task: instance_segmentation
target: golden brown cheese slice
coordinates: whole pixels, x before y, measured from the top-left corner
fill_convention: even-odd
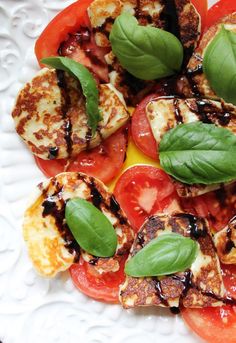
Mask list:
[[[222,305],[222,298],[225,293],[219,262],[207,222],[205,219],[185,213],[179,213],[171,215],[160,215],[151,217],[144,223],[139,232],[131,250],[132,257],[153,239],[163,234],[173,232],[196,240],[199,245],[199,251],[196,259],[189,270],[165,277],[137,278],[127,276],[125,283],[120,287],[120,302],[124,308],[132,308],[138,306],[152,306],[154,305],[168,307],[177,307],[180,305],[187,307],[198,307],[217,306]]]
[[[186,124],[197,121],[202,121],[206,123],[211,123],[228,129],[236,134],[236,107],[230,104],[225,104],[221,102],[208,99],[193,99],[195,98],[182,99],[175,97],[160,97],[147,104],[146,111],[147,115],[153,134],[158,146],[164,134],[171,129],[182,123]],[[178,194],[182,197],[195,197],[218,189],[222,186],[221,184],[207,185],[187,185],[176,181],[175,183]]]
[[[192,52],[197,43],[200,34],[201,26],[200,17],[195,8],[189,0],[179,0],[171,1],[167,0],[163,1],[157,0],[94,0],[88,8],[88,13],[95,36],[96,45],[110,50],[105,57],[107,63],[110,71],[109,75],[110,81],[123,95],[128,104],[134,105],[141,101],[142,99],[151,89],[154,86],[155,82],[140,80],[134,77],[124,70],[112,52],[109,37],[114,21],[120,14],[127,12],[135,16],[138,20],[140,25],[149,25],[169,31],[176,35],[181,41],[185,49],[185,55],[186,62],[190,57]]]
[[[94,260],[94,257],[82,251],[73,237],[65,221],[65,204],[68,199],[79,197],[84,199],[92,203],[104,213],[111,222],[117,234],[118,242],[116,253],[113,258],[97,258],[94,268],[100,273],[118,270],[121,256],[129,251],[133,240],[133,232],[126,218],[120,208],[113,195],[109,193],[103,183],[93,178],[81,173],[62,173],[37,186],[38,190],[31,204],[25,212],[23,227],[24,238],[27,244],[29,255],[37,272],[43,276],[52,277],[61,271],[68,269],[73,263],[77,261],[81,253],[86,261]]]
[[[209,123],[226,128],[236,134],[236,107],[232,105],[228,104],[227,105],[220,102],[207,99],[196,99],[192,98],[184,99],[180,99],[176,97],[160,97],[148,103],[146,110],[147,116],[155,139],[158,146],[161,139],[166,132],[180,124],[185,124],[198,121],[201,121],[205,123]]]
[[[222,263],[227,264],[236,264],[236,217],[235,217],[228,223],[227,227],[215,234],[214,239],[215,244],[217,251],[218,256]]]
[[[65,158],[76,155],[83,150],[97,146],[100,142],[108,137],[116,131],[128,121],[129,115],[125,104],[121,94],[116,91],[112,85],[106,84],[99,85],[99,107],[102,117],[98,125],[97,131],[93,137],[91,137],[91,131],[87,123],[88,119],[85,107],[85,100],[79,82],[63,72],[50,69],[44,68],[28,83],[24,87],[19,94],[12,115],[14,119],[17,132],[36,156],[44,159]]]
[[[204,54],[208,46],[220,30],[222,25],[223,24],[227,30],[231,31],[236,32],[236,12],[235,12],[223,18],[217,23],[211,27],[206,31],[201,39],[200,43],[189,62],[187,69],[187,78],[180,81],[182,91],[186,97],[196,96],[199,97],[208,97],[213,99],[217,99],[217,96],[211,88],[203,72],[202,67],[202,63]]]

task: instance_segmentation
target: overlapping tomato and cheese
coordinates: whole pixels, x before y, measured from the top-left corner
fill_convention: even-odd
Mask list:
[[[24,238],[27,244],[29,255],[37,272],[42,276],[51,277],[55,276],[58,272],[66,270],[75,262],[79,262],[80,254],[86,262],[93,264],[94,268],[99,274],[113,272],[117,272],[120,268],[119,264],[123,256],[127,255],[133,241],[133,232],[126,217],[120,208],[114,197],[100,181],[81,173],[62,173],[38,185],[37,191],[32,198],[31,203],[25,213],[23,227]],[[66,204],[69,199],[80,198],[86,200],[91,203],[105,215],[114,227],[118,240],[116,251],[114,256],[110,258],[97,258],[89,254],[81,249],[70,230],[66,222],[65,215],[65,210]]]

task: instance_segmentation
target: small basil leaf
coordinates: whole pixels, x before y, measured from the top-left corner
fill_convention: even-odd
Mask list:
[[[169,234],[163,234],[153,240],[149,243],[128,261],[125,267],[125,273],[134,277],[147,277],[168,275],[184,271],[191,267],[197,256],[198,248],[198,244],[191,239],[174,233]]]
[[[236,33],[225,29],[223,25],[219,32],[208,46],[204,55],[203,64],[203,70],[212,88],[218,96],[222,98],[227,102],[232,103],[236,105],[236,40]]]
[[[231,181],[236,179],[236,135],[226,129],[209,124],[204,124],[201,122],[192,123],[179,125],[165,134],[162,139],[159,146],[160,156],[160,161],[162,168],[176,179],[187,184],[211,184]]]
[[[109,38],[111,42],[113,52],[123,67],[130,73],[136,77],[145,80],[151,80],[169,76],[174,74],[180,70],[183,59],[183,48],[179,40],[172,34],[163,30],[149,26],[139,26],[136,18],[128,13],[124,13],[116,18]]]
[[[83,199],[77,198],[67,201],[65,213],[66,222],[74,237],[82,249],[95,256],[100,257],[110,257],[114,255],[116,250],[117,244],[117,236],[113,226],[112,225],[105,215],[89,202]]]
[[[96,130],[98,123],[102,118],[99,111],[99,94],[95,79],[86,67],[79,63],[69,58],[63,57],[49,57],[41,60],[41,63],[48,65],[56,69],[65,71],[66,72],[73,77],[79,80],[82,88],[83,93],[86,99],[86,112],[88,116],[88,125],[92,130],[92,134],[94,134]]]

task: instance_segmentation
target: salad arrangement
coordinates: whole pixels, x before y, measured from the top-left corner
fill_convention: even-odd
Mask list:
[[[34,267],[43,276],[51,277],[69,268],[74,283],[80,291],[95,299],[115,303],[120,302],[124,308],[159,305],[181,313],[187,324],[198,334],[209,342],[220,342],[224,339],[235,343],[235,325],[236,185],[236,167],[235,163],[236,143],[235,55],[236,9],[230,0],[221,0],[206,13],[207,4],[196,0],[155,1],[79,0],[64,10],[52,20],[36,42],[35,52],[42,69],[20,92],[12,113],[17,131],[34,155],[37,165],[50,180],[39,185],[33,201],[25,213],[23,232]]]

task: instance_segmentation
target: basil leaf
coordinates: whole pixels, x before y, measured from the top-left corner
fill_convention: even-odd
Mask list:
[[[198,247],[197,243],[191,239],[174,233],[169,234],[163,234],[153,240],[149,243],[128,261],[125,267],[125,273],[134,277],[147,277],[168,275],[184,271],[190,267],[197,257]]]
[[[49,57],[41,60],[41,63],[48,65],[56,69],[65,71],[66,72],[73,77],[79,80],[82,88],[83,93],[86,99],[86,112],[88,116],[88,125],[92,130],[92,134],[94,134],[96,130],[98,123],[102,118],[99,111],[99,94],[95,79],[86,67],[79,63],[69,58],[63,57]]]
[[[116,250],[117,244],[117,236],[113,226],[106,216],[94,206],[86,200],[78,198],[75,198],[67,201],[65,213],[66,222],[74,237],[82,249],[95,256],[100,257],[109,257],[113,256]]]
[[[212,88],[218,96],[222,98],[227,102],[232,103],[236,106],[236,38],[236,33],[225,29],[223,25],[221,29],[209,45],[206,50],[203,61],[203,70]]]
[[[162,168],[176,179],[187,184],[211,184],[231,181],[236,179],[236,135],[226,129],[209,124],[203,124],[201,121],[192,123],[179,125],[165,134],[162,139],[159,146],[160,156],[160,161]]]
[[[136,18],[128,13],[124,13],[116,18],[109,38],[111,43],[113,52],[117,57],[123,68],[136,77],[145,80],[151,80],[172,75],[179,71],[181,67],[183,59],[183,48],[181,42],[172,34],[163,30],[149,26],[139,26]]]

